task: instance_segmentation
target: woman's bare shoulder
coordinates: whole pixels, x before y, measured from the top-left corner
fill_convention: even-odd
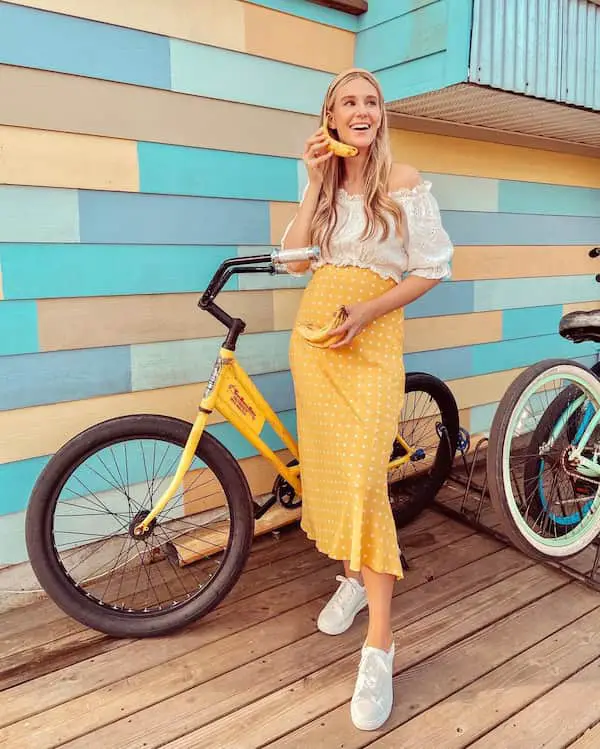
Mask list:
[[[395,192],[404,189],[412,189],[422,182],[421,176],[417,169],[410,165],[406,164],[394,163],[390,172],[389,185],[389,192]]]

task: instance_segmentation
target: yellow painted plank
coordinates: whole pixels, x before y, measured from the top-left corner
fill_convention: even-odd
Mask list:
[[[567,314],[574,311],[590,311],[600,309],[600,298],[598,301],[594,301],[571,303],[563,305],[563,314]]]
[[[0,100],[2,104],[2,120],[4,124],[67,132],[87,133],[119,138],[296,158],[301,154],[305,140],[317,127],[317,118],[307,115],[126,84],[32,69],[0,65]]]
[[[223,325],[197,307],[199,295],[188,293],[42,300],[38,301],[39,338],[41,351],[63,350],[212,337],[225,335],[226,331]],[[243,292],[226,292],[219,296],[219,302],[232,316],[241,316],[246,320],[248,333],[273,331],[272,290]]]
[[[409,162],[419,170],[454,174],[590,187],[600,187],[600,159],[586,157],[578,155],[543,151],[530,148],[485,142],[461,138],[395,129],[391,131],[392,150],[395,159],[402,162]]]
[[[134,413],[154,413],[176,417],[189,421],[194,421],[200,400],[204,391],[205,383],[197,383],[183,386],[135,392],[0,412],[0,434],[11,435],[10,439],[3,439],[0,443],[0,464],[53,453],[66,441],[84,429],[106,419]],[[224,419],[216,413],[210,418],[211,424]]]
[[[459,409],[468,409],[474,406],[497,402],[501,399],[509,386],[524,368],[518,368],[474,377],[450,380],[446,383],[453,393]]]
[[[273,317],[274,327],[278,330],[289,330],[293,327],[298,307],[304,291],[303,289],[279,289],[273,291]]]
[[[457,347],[502,340],[502,311],[487,312],[426,318],[409,319],[405,321],[405,353]]]
[[[294,217],[298,209],[298,204],[294,203],[276,202],[271,202],[269,206],[270,212],[271,243],[279,247],[284,232],[289,223]]]
[[[246,53],[282,61],[301,66],[336,73],[353,65],[355,34],[351,32],[329,26],[255,5],[245,3],[244,10],[246,27]]]
[[[136,143],[130,141],[22,128],[0,126],[0,142],[2,146],[0,157],[0,183],[9,184],[124,191],[139,191],[139,180]]]
[[[36,8],[155,33],[235,50],[244,51],[244,5],[236,0],[127,0],[123,2],[119,0],[9,0],[14,4]]]
[[[600,269],[598,261],[588,257],[589,246],[518,246],[456,246],[452,264],[453,280],[466,280],[579,275],[596,274]]]

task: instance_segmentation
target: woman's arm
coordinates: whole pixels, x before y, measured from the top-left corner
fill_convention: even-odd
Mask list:
[[[295,217],[286,230],[281,241],[281,245],[282,249],[298,249],[310,246],[310,234],[313,218],[317,207],[320,191],[320,185],[311,184],[309,183]],[[290,271],[294,273],[304,273],[309,267],[310,263],[301,261],[286,264]]]

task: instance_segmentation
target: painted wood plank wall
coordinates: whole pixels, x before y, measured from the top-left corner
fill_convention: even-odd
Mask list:
[[[52,453],[68,438],[94,422],[120,414],[150,411],[192,419],[222,333],[221,326],[197,308],[196,301],[219,263],[229,256],[262,253],[278,242],[297,205],[304,182],[300,157],[304,139],[316,128],[322,94],[333,73],[377,52],[370,67],[389,66],[380,74],[391,96],[399,70],[424,71],[451,48],[459,67],[461,25],[441,12],[446,0],[371,1],[369,13],[359,19],[301,0],[209,0],[200,4],[189,0],[17,0],[0,3],[0,380],[0,448],[0,564],[24,560],[23,515],[33,483]],[[542,357],[559,354],[591,362],[597,353],[595,345],[570,346],[556,335],[557,324],[563,311],[597,304],[596,264],[586,254],[600,239],[600,163],[580,156],[396,130],[391,136],[396,159],[413,163],[431,183],[456,248],[452,279],[406,309],[406,369],[426,369],[447,379],[458,401],[465,427],[484,432],[505,389],[522,368]],[[223,294],[223,306],[248,321],[239,356],[290,428],[295,429],[294,396],[287,355],[289,334],[306,278],[250,276],[231,280]],[[244,462],[258,492],[266,489],[272,473],[254,455],[253,449],[216,415],[209,428]],[[413,29],[389,58],[388,34]],[[420,48],[414,41],[424,18],[432,22]],[[241,82],[241,67],[252,74]]]

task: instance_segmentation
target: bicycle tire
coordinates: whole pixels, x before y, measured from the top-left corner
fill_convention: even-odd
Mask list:
[[[598,376],[587,367],[569,359],[547,359],[530,366],[517,376],[505,393],[500,402],[491,425],[486,462],[489,490],[492,505],[500,518],[504,529],[510,541],[517,549],[538,560],[566,559],[576,555],[596,537],[600,531],[600,513],[594,513],[595,522],[591,523],[585,534],[575,540],[572,544],[550,550],[548,545],[530,540],[520,528],[511,509],[513,503],[511,486],[509,497],[506,487],[505,460],[506,442],[513,414],[523,396],[531,385],[539,378],[554,371],[558,373],[563,368],[565,372],[575,373],[589,386],[590,390],[598,390]]]
[[[234,586],[242,572],[253,541],[254,521],[250,489],[239,464],[227,449],[209,433],[204,432],[195,454],[215,475],[223,490],[230,512],[231,531],[222,562],[217,572],[204,589],[171,610],[135,613],[112,609],[87,596],[69,576],[60,561],[53,540],[52,520],[60,493],[72,472],[88,458],[106,447],[128,439],[147,439],[170,440],[172,444],[184,447],[192,425],[179,419],[158,415],[144,414],[119,417],[102,422],[84,431],[70,440],[53,456],[40,475],[33,489],[26,516],[26,541],[30,562],[42,587],[53,601],[67,614],[86,626],[117,638],[138,638],[169,634],[204,616],[218,605]]]
[[[450,389],[443,381],[431,374],[422,372],[410,372],[406,374],[405,391],[405,398],[410,393],[423,392],[435,402],[439,410],[442,424],[445,429],[440,439],[433,464],[429,472],[424,473],[417,479],[408,479],[406,483],[401,480],[391,484],[389,489],[392,511],[397,527],[402,527],[413,521],[431,504],[451,471],[457,448],[459,432],[459,415],[456,401]]]

